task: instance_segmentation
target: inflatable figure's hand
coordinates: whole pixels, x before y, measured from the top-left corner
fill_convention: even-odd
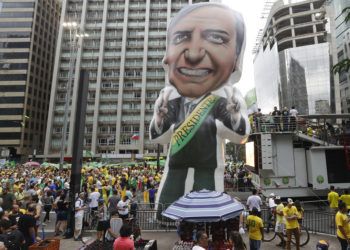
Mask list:
[[[155,122],[156,122],[158,127],[160,127],[162,123],[168,112],[168,107],[167,109],[169,97],[173,89],[168,87],[163,89],[162,89],[158,98],[155,103],[155,113],[154,111]]]
[[[227,98],[227,104],[226,108],[229,113],[231,114],[232,122],[234,124],[237,122],[239,122],[241,118],[241,105],[245,103],[241,103],[244,102],[243,98],[240,93],[236,88],[232,87],[225,87],[224,90],[226,94]]]

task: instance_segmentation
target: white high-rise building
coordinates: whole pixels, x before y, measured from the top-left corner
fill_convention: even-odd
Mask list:
[[[156,155],[157,146],[149,141],[148,129],[153,113],[154,103],[160,91],[165,85],[165,73],[162,66],[166,45],[166,30],[172,16],[187,4],[207,1],[192,0],[65,0],[62,5],[62,16],[55,62],[44,154],[46,158],[58,158],[61,150],[62,127],[64,123],[65,103],[69,79],[72,79],[71,98],[72,102],[69,108],[66,145],[66,156],[72,156],[72,150],[74,119],[77,106],[75,102],[78,90],[77,86],[80,69],[86,69],[89,73],[89,84],[84,143],[84,149],[92,152],[97,156],[113,158],[129,158],[135,156]],[[88,34],[88,37],[80,36],[77,40],[72,54],[71,39],[77,29],[82,34]],[[78,26],[65,29],[62,22],[76,22]],[[70,65],[74,65],[73,72],[69,72]],[[166,149],[161,146],[161,154],[165,153]],[[70,58],[74,57],[73,64]]]
[[[258,107],[265,113],[271,112],[275,106],[281,109],[285,107],[290,108],[293,106],[303,115],[324,114],[334,113],[337,109],[337,102],[335,96],[335,89],[333,81],[333,77],[330,72],[332,51],[331,47],[330,30],[328,23],[329,17],[325,6],[326,0],[285,1],[279,0],[274,3],[271,9],[257,47],[255,48],[254,71]]]

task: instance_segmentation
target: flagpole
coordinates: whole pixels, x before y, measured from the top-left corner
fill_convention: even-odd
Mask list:
[[[157,173],[160,169],[160,145],[158,142],[157,147]]]

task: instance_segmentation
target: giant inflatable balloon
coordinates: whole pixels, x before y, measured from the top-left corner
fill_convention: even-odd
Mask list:
[[[240,78],[242,70],[242,63],[245,40],[245,27],[242,16],[237,12],[224,5],[215,3],[200,3],[184,7],[170,22],[167,32],[167,48],[163,63],[167,76],[166,88],[162,89],[158,98],[155,103],[154,115],[150,125],[150,136],[153,142],[163,144],[170,143],[168,154],[163,176],[158,191],[157,202],[163,204],[170,204],[180,197],[189,192],[205,189],[224,192],[224,144],[226,139],[238,144],[244,143],[250,131],[246,107],[243,97],[234,85]]]

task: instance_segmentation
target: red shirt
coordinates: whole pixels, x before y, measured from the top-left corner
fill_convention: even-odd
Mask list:
[[[134,250],[134,242],[128,237],[118,237],[114,242],[113,246],[113,250]]]

